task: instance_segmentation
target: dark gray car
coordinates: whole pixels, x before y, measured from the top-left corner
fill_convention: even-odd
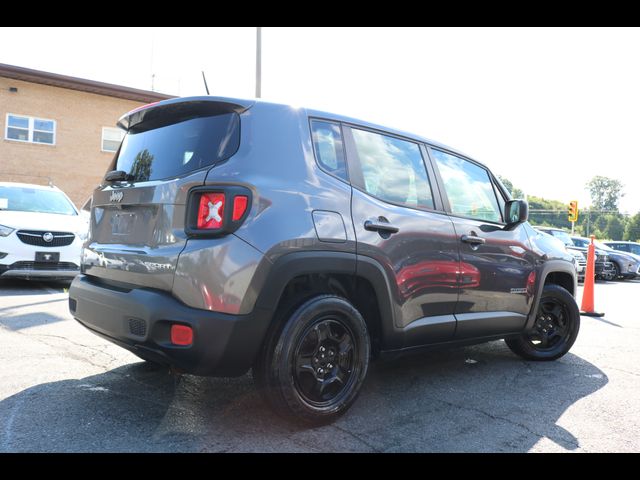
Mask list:
[[[526,223],[527,203],[512,199],[496,177],[485,166],[454,150],[421,137],[332,114],[251,100],[198,97],[168,100],[127,113],[118,124],[128,132],[102,183],[94,192],[91,211],[91,232],[83,253],[82,274],[71,284],[69,303],[73,316],[90,330],[146,359],[198,375],[239,376],[253,367],[253,375],[271,405],[278,411],[315,424],[329,421],[345,411],[355,399],[364,380],[371,357],[505,338],[514,352],[528,359],[551,360],[566,354],[577,336],[580,318],[574,298],[577,278],[570,254]]]
[[[596,250],[605,254],[612,265],[612,279],[631,279],[635,278],[640,267],[640,262],[630,254],[620,251],[609,246],[605,243],[594,241]],[[570,238],[577,247],[587,249],[591,239],[584,237],[579,237],[575,236]]]

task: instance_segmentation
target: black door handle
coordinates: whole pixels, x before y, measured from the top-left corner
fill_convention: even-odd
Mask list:
[[[486,243],[485,239],[472,235],[462,235],[460,239],[462,242],[467,243],[474,245],[479,245],[484,244]]]
[[[392,234],[398,232],[399,228],[392,225],[388,223],[378,221],[366,220],[364,223],[365,230],[371,231],[375,231]]]

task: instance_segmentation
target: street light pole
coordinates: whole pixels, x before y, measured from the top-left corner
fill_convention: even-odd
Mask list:
[[[256,38],[256,91],[255,95],[257,99],[261,97],[261,27],[257,27]]]

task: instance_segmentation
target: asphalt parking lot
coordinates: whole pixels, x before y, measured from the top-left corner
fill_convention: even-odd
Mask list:
[[[335,424],[318,428],[301,428],[272,414],[254,389],[250,374],[234,379],[200,378],[186,375],[179,377],[148,367],[134,356],[86,331],[69,316],[64,288],[57,284],[0,282],[0,452],[148,452],[235,452],[239,451],[280,452],[529,452],[636,452],[640,450],[640,329],[633,301],[640,296],[640,281],[596,283],[596,307],[607,314],[601,319],[582,317],[581,333],[571,352],[559,361],[547,363],[526,362],[513,355],[501,341],[373,364],[358,403]]]

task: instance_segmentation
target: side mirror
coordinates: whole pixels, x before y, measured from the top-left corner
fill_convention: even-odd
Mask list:
[[[505,220],[508,227],[513,227],[519,224],[526,222],[528,219],[528,203],[523,200],[511,200],[506,202],[505,207]]]

